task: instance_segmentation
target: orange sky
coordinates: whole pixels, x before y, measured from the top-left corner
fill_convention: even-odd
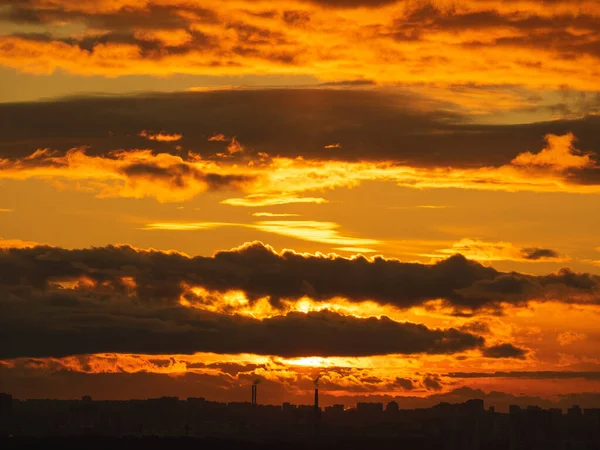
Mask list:
[[[600,8],[596,1],[366,1],[300,0],[256,1],[102,0],[29,0],[17,3],[0,0],[0,300],[2,306],[0,360],[2,387],[17,397],[77,397],[88,393],[98,398],[199,395],[223,401],[245,399],[252,381],[260,378],[262,402],[309,401],[313,379],[319,375],[325,403],[400,397],[406,406],[485,395],[489,402],[560,402],[575,398],[584,405],[600,406],[600,336],[596,330],[600,289],[600,139],[600,34]]]

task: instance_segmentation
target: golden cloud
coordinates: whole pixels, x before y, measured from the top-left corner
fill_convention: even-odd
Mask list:
[[[2,239],[0,236],[0,250],[7,249],[17,248],[18,249],[31,248],[42,245],[41,243],[31,241],[27,241],[19,239]]]
[[[573,145],[576,139],[572,132],[562,136],[550,135],[546,136],[548,146],[540,152],[535,154],[528,152],[520,154],[516,158],[512,160],[511,164],[515,166],[532,167],[545,167],[559,171],[573,168],[578,169],[595,166],[595,162],[591,159],[591,154],[584,154],[575,149]]]
[[[8,10],[7,19],[34,27],[51,27],[57,24],[70,24],[84,29],[67,37],[41,33],[4,35],[0,39],[0,64],[33,73],[50,73],[59,69],[78,74],[115,76],[136,74],[167,75],[177,73],[216,75],[267,74],[294,74],[311,75],[330,81],[368,79],[383,83],[431,83],[443,86],[467,83],[492,85],[509,84],[557,88],[566,84],[579,89],[596,91],[597,85],[599,5],[593,1],[538,3],[529,1],[466,1],[459,5],[449,0],[430,2],[380,2],[372,8],[330,8],[327,2],[280,0],[276,2],[207,0],[200,5],[182,0],[104,1],[85,6],[70,0],[36,0]]]
[[[299,214],[287,213],[280,213],[260,212],[256,212],[258,213],[253,213],[252,216],[257,217],[296,217],[300,216]]]
[[[445,258],[454,254],[461,254],[468,258],[473,260],[486,262],[497,261],[542,262],[552,261],[555,262],[566,262],[570,259],[561,256],[555,251],[551,249],[532,247],[520,247],[508,242],[488,242],[476,239],[466,238],[452,244],[450,248],[442,249],[430,254],[421,254],[420,256],[435,258]]]
[[[297,203],[328,203],[323,197],[302,196],[303,193],[353,187],[367,181],[387,181],[401,186],[419,189],[436,188],[451,188],[515,192],[520,191],[543,192],[600,193],[600,183],[585,179],[599,169],[591,153],[583,153],[573,147],[575,138],[571,133],[562,136],[548,135],[546,147],[539,153],[524,153],[513,159],[511,163],[495,167],[463,168],[441,167],[417,167],[402,165],[390,161],[378,162],[360,161],[308,160],[301,158],[267,158],[260,152],[256,160],[247,155],[240,159],[227,158],[219,160],[206,160],[190,152],[187,158],[166,153],[155,154],[149,150],[121,150],[98,156],[89,156],[84,148],[74,148],[62,155],[48,149],[41,149],[22,159],[0,159],[0,178],[20,180],[34,178],[61,181],[76,181],[73,187],[94,193],[100,197],[153,197],[162,202],[179,202],[189,200],[208,190],[237,190],[247,193],[245,197],[227,199],[221,202],[227,205],[257,207]]]
[[[250,228],[268,233],[272,233],[303,240],[336,246],[335,249],[348,252],[361,253],[368,253],[376,251],[365,246],[374,246],[380,243],[379,240],[345,236],[338,231],[339,225],[333,222],[277,220],[261,221],[249,224],[239,223],[197,222],[183,222],[153,223],[147,224],[143,229],[148,230],[188,231],[214,229],[220,227],[229,226]]]
[[[309,203],[320,204],[329,203],[326,199],[315,197],[301,197],[294,195],[285,194],[279,193],[281,194],[252,194],[242,198],[232,198],[224,200],[222,203],[232,206],[258,207],[302,203]]]
[[[152,141],[165,142],[173,142],[178,141],[182,139],[183,135],[175,133],[176,134],[170,134],[164,131],[158,133],[154,133],[144,130],[142,130],[138,135],[144,138]]]
[[[569,345],[576,342],[585,340],[588,337],[583,333],[571,331],[560,333],[557,337],[557,342],[562,346]]]

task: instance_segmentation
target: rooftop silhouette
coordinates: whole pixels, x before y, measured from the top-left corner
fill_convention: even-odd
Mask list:
[[[98,445],[105,439],[113,439],[129,448],[138,444],[146,447],[149,439],[182,439],[181,445],[203,442],[208,446],[234,446],[244,444],[244,448],[275,448],[279,444],[324,448],[335,443],[350,448],[368,448],[378,442],[408,448],[431,449],[529,449],[600,448],[600,408],[583,409],[576,405],[565,411],[558,409],[543,409],[534,405],[523,408],[513,404],[508,413],[495,412],[494,407],[485,408],[484,400],[474,399],[458,404],[442,403],[428,409],[403,409],[395,400],[388,403],[359,402],[354,408],[338,404],[321,408],[318,404],[318,388],[315,388],[315,403],[311,405],[296,405],[285,402],[281,405],[266,405],[257,403],[257,384],[252,384],[251,401],[222,403],[192,397],[182,400],[176,397],[165,397],[143,400],[115,401],[95,401],[89,395],[76,400],[31,399],[27,400],[14,399],[8,394],[0,394],[1,435],[10,443],[22,445],[46,443],[58,439],[63,443],[75,443],[87,438]]]

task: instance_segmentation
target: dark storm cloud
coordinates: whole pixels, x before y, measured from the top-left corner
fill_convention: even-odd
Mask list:
[[[583,185],[595,185],[600,184],[600,164],[599,166],[584,169],[571,171],[569,175],[573,177],[574,181]]]
[[[442,390],[442,385],[440,382],[441,380],[438,374],[427,374],[423,379],[423,385],[427,390],[434,391],[438,391]]]
[[[521,251],[523,258],[530,260],[550,259],[554,258],[558,258],[559,256],[557,252],[551,249],[535,248],[525,248]]]
[[[201,153],[204,158],[211,158],[225,150],[226,144],[208,141],[209,137],[219,133],[236,138],[251,156],[260,152],[279,156],[343,160],[391,160],[419,166],[441,166],[466,167],[508,164],[517,154],[543,149],[545,134],[562,135],[571,132],[578,138],[577,147],[587,152],[600,149],[600,116],[591,116],[577,120],[560,120],[544,123],[498,126],[469,124],[469,118],[455,113],[423,110],[421,97],[393,91],[340,90],[330,89],[291,89],[224,91],[114,97],[69,98],[55,101],[5,104],[0,104],[0,157],[25,157],[39,148],[51,148],[64,151],[77,146],[90,146],[87,154],[105,154],[117,148],[146,148],[185,156],[188,150]],[[175,130],[183,134],[180,151],[173,145],[143,139],[137,135],[142,129]],[[331,142],[340,142],[342,149],[325,149]],[[586,171],[589,182],[596,178]],[[574,183],[578,178],[579,171],[572,176]]]
[[[406,391],[410,391],[416,389],[415,382],[411,379],[407,378],[403,378],[397,377],[394,384],[400,387],[404,390]]]
[[[457,255],[432,265],[408,263],[377,257],[371,260],[361,257],[351,259],[304,255],[288,251],[280,254],[258,242],[229,251],[220,251],[212,257],[188,257],[182,254],[139,250],[126,246],[70,250],[47,247],[7,250],[0,253],[0,284],[13,292],[31,287],[43,290],[51,289],[54,281],[85,278],[111,291],[126,292],[127,283],[123,279],[130,278],[135,282],[134,294],[137,298],[149,303],[177,305],[183,294],[190,303],[211,303],[215,299],[196,296],[182,285],[201,286],[211,291],[224,292],[234,289],[244,291],[251,302],[266,296],[274,307],[279,307],[281,299],[299,299],[308,294],[314,301],[327,301],[335,297],[342,297],[355,302],[370,300],[400,308],[419,306],[431,300],[441,299],[459,312],[466,308],[473,313],[482,308],[500,308],[500,303],[525,304],[530,300],[553,300],[571,303],[598,303],[600,277],[588,274],[578,274],[564,269],[555,274],[536,276],[514,273],[504,273]]]
[[[576,273],[566,268],[562,268],[557,273],[539,277],[539,281],[542,286],[561,285],[570,288],[584,290],[591,290],[597,288],[598,286],[599,277],[594,275],[583,273]]]
[[[527,353],[527,350],[516,347],[514,345],[507,343],[502,344],[486,348],[482,352],[485,357],[492,358],[509,358],[524,359]]]
[[[167,184],[175,188],[186,188],[192,179],[205,182],[210,190],[218,190],[225,187],[235,187],[251,181],[253,179],[251,176],[237,175],[224,175],[213,173],[205,173],[197,170],[186,164],[180,164],[163,167],[150,163],[134,163],[125,167],[122,171],[124,174],[133,179],[138,178],[142,178],[159,181]]]
[[[365,356],[379,354],[450,354],[483,346],[483,338],[453,329],[444,330],[430,329],[422,325],[395,322],[385,317],[364,319],[343,316],[327,311],[304,313],[295,312],[262,320],[239,316],[230,316],[176,305],[133,302],[126,299],[99,294],[75,295],[57,292],[42,295],[32,294],[28,295],[20,292],[0,301],[3,312],[0,322],[0,359],[23,357],[60,357],[72,355],[98,353],[185,354],[204,352],[233,354],[248,353],[289,357],[312,356]]]

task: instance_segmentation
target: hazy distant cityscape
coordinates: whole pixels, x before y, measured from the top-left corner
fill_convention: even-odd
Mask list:
[[[85,395],[81,400],[15,399],[9,394],[0,394],[1,434],[15,442],[25,438],[132,438],[143,439],[157,438],[222,439],[216,442],[247,443],[264,448],[283,443],[306,444],[313,448],[336,442],[345,442],[346,447],[359,448],[362,438],[373,444],[378,442],[395,443],[404,448],[468,449],[583,449],[600,448],[600,408],[583,409],[576,405],[565,411],[559,408],[545,409],[533,405],[523,408],[514,404],[508,413],[497,412],[493,406],[486,407],[482,399],[474,399],[458,404],[441,403],[431,408],[415,409],[402,409],[398,403],[358,402],[353,408],[338,404],[322,408],[319,404],[319,389],[315,388],[313,405],[296,405],[285,402],[281,405],[259,405],[258,385],[251,385],[250,401],[222,403],[192,397],[182,400],[176,397],[165,397],[143,400],[115,401],[96,401]]]

